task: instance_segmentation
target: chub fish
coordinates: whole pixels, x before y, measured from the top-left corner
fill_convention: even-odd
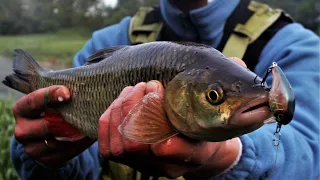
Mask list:
[[[133,46],[121,46],[102,49],[88,58],[86,65],[79,67],[54,71],[41,67],[29,54],[22,50],[16,50],[15,58],[13,66],[14,73],[6,77],[3,83],[12,88],[26,94],[38,89],[54,85],[63,85],[70,89],[71,99],[55,109],[63,118],[67,122],[86,136],[97,140],[98,119],[126,86],[133,86],[140,82],[147,82],[153,80],[158,80],[164,85],[165,91],[164,95],[153,93],[147,94],[131,111],[118,128],[119,132],[128,139],[143,143],[158,143],[177,134],[182,134],[190,138],[203,141],[222,141],[254,131],[262,126],[266,120],[275,115],[269,105],[274,103],[287,104],[286,99],[277,101],[277,95],[285,92],[266,87],[261,78],[251,71],[226,57],[216,49],[200,44],[176,42],[152,42]],[[275,92],[270,102],[270,92]]]

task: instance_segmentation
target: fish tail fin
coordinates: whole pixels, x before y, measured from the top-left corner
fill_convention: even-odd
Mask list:
[[[39,73],[46,70],[40,66],[32,57],[32,56],[23,50],[19,49],[14,49],[15,52],[13,64],[13,69],[14,73],[10,75],[6,76],[2,83],[11,88],[26,94],[30,93],[33,89],[32,84],[34,84],[36,80],[36,77],[39,76]]]

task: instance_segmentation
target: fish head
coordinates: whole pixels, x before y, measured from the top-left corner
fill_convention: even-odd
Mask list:
[[[165,107],[170,123],[175,130],[191,138],[208,141],[221,141],[233,138],[253,131],[259,128],[263,125],[265,120],[269,119],[272,115],[268,104],[269,98],[269,92],[261,83],[262,79],[252,72],[245,68],[237,64],[230,61],[227,65],[220,66],[219,68],[208,65],[185,70],[179,74],[170,82],[166,88],[165,97]]]

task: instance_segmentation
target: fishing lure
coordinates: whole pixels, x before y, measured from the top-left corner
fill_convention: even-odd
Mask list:
[[[276,147],[276,148],[279,146],[280,142],[281,136],[280,132],[282,125],[286,125],[290,123],[292,121],[295,109],[295,96],[292,88],[289,82],[281,68],[276,64],[278,63],[273,62],[271,66],[268,69],[266,74],[262,80],[261,85],[263,86],[265,83],[267,77],[271,72],[272,74],[272,88],[270,89],[269,104],[271,112],[273,112],[273,116],[277,122],[277,125],[273,140]]]

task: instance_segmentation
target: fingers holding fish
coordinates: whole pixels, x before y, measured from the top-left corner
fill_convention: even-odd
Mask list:
[[[133,87],[131,86],[127,86],[129,87],[124,88],[117,99],[116,98],[113,102],[101,116],[99,120],[98,131],[98,142],[100,153],[104,158],[107,158],[111,156],[111,146],[114,142],[116,146],[119,142],[112,140],[111,136],[113,136],[112,133],[114,133],[118,134],[118,132],[111,132],[112,126],[111,121],[116,119],[117,117],[118,121],[120,121],[121,113],[120,115],[122,101],[127,94],[132,91]],[[121,138],[117,134],[116,139],[116,141],[120,139],[120,143],[121,143]],[[118,147],[116,147],[115,151],[118,151]],[[121,148],[122,144],[120,144],[120,148]],[[111,116],[114,115],[115,117]],[[116,128],[118,127],[113,127]]]
[[[110,124],[111,106],[112,108],[114,101],[109,107],[102,115],[99,120],[98,131],[98,140],[99,152],[101,156],[105,158],[109,158],[110,156],[110,129]],[[115,102],[117,100],[116,98]]]
[[[52,154],[52,151],[48,151],[51,149],[53,150],[55,149],[51,147],[51,143],[48,142],[49,145],[50,143],[50,147],[43,141],[45,140],[41,140],[37,141],[31,141],[25,144],[24,147],[25,151],[31,158],[38,159],[41,157],[45,156],[49,154]]]
[[[123,118],[126,117],[129,112],[140,100],[145,94],[146,92],[147,83],[143,82],[141,82],[134,86],[134,88],[129,92],[122,96],[120,95],[118,99],[120,100],[119,105],[120,109],[115,109],[121,111],[121,113],[119,113],[121,117],[121,121],[117,121],[116,124],[118,124],[117,127],[119,126]],[[123,93],[125,90],[124,88],[124,90]]]
[[[22,97],[14,106],[13,109],[13,113],[16,118],[19,117],[27,117],[34,118],[32,117],[37,116],[39,117],[43,111],[47,106],[51,106],[57,103],[61,102],[70,98],[70,93],[68,89],[66,87],[62,86],[55,85],[46,88],[42,88],[35,91],[27,95]]]
[[[183,162],[177,162],[175,158],[169,159],[156,158],[150,151],[150,146],[147,144],[143,144],[132,141],[121,135],[118,130],[118,127],[122,121],[138,103],[142,100],[146,93],[163,92],[163,87],[160,82],[152,81],[154,82],[140,83],[133,87],[124,89],[117,99],[109,107],[101,117],[99,121],[99,134],[98,141],[100,154],[106,159],[125,164],[134,167],[142,172],[154,172],[154,174],[164,175],[170,177],[180,175],[187,171],[187,167],[181,167]],[[176,170],[174,174],[170,173],[173,167]],[[132,164],[132,162],[137,162],[137,161],[141,162],[137,164],[136,163]]]
[[[222,143],[213,143],[201,141],[190,141],[185,138],[182,138],[178,136],[175,136],[163,142],[156,144],[151,145],[151,150],[153,154],[157,157],[160,157],[165,159],[179,161],[183,161],[183,162],[195,165],[203,165],[218,149],[221,144]],[[183,149],[182,151],[180,150]]]
[[[164,88],[162,84],[160,84],[162,83],[156,80],[151,80],[153,81],[148,82],[146,88],[146,94],[155,92],[163,95],[164,93]]]
[[[16,118],[16,127],[15,125],[14,135],[17,141],[23,144],[27,143],[30,141],[48,138],[49,136],[49,134],[47,126],[47,122],[44,118],[34,119],[29,119],[21,117],[20,118]]]
[[[59,168],[65,165],[70,160],[81,153],[94,143],[95,142],[88,138],[85,138],[75,142],[66,142],[58,141],[54,139],[48,141],[48,146],[42,156],[39,156],[35,155],[34,159],[46,166],[53,168]]]
[[[162,168],[166,169],[168,173],[173,173],[168,176],[174,178],[180,175],[185,175],[185,177],[190,177],[190,179],[197,179],[203,177],[209,177],[214,176],[228,167],[229,167],[238,154],[239,150],[237,139],[228,140],[228,141],[217,142],[191,141],[187,139],[175,136],[165,141],[157,144],[151,145],[151,150],[158,160],[167,160],[164,162],[162,162]]]
[[[111,155],[114,156],[119,156],[123,155],[124,151],[124,146],[123,139],[119,133],[117,129],[121,122],[123,110],[124,109],[122,104],[123,104],[126,97],[131,93],[137,89],[137,87],[136,85],[133,89],[131,88],[125,88],[120,94],[116,101],[115,100],[112,106],[111,105],[111,110],[109,118],[110,128],[109,127],[110,135],[110,142],[109,140],[110,146],[109,144]]]
[[[142,82],[133,87],[130,92],[126,93],[120,94],[118,101],[115,102],[111,111],[110,137],[110,149],[113,156],[118,158],[124,155],[133,154],[137,152],[141,153],[148,152],[148,146],[131,141],[127,139],[120,134],[118,130],[119,125],[132,109],[144,96],[146,92],[147,83]]]
[[[23,144],[24,149],[29,156],[45,165],[50,166],[52,165],[57,166],[62,165],[70,159],[89,147],[94,141],[90,139],[86,138],[76,142],[61,142],[54,139],[55,134],[51,132],[50,123],[44,115],[44,112],[51,112],[48,107],[52,107],[70,98],[70,94],[67,88],[62,86],[50,86],[50,87],[39,89],[23,97],[15,105],[13,111],[16,123],[14,134],[17,141]]]
[[[39,89],[23,97],[14,105],[13,112],[16,122],[15,130],[14,133],[17,140],[22,143],[26,142],[29,140],[39,139],[43,138],[47,138],[49,134],[48,129],[48,123],[42,116],[45,109],[47,105],[52,104],[59,102],[59,99],[64,98],[66,99],[70,97],[70,95],[66,87],[60,86],[51,86],[51,87]],[[47,96],[50,103],[46,105],[45,102],[45,96]]]
[[[66,145],[66,142],[59,142],[52,137],[50,138],[46,138],[44,141],[43,139],[39,140],[30,141],[24,145],[25,152],[31,157],[37,159],[38,159],[41,157],[51,155],[64,149]]]
[[[156,83],[155,81],[151,81],[147,83],[138,83],[130,93],[123,99],[122,103],[122,107],[121,122],[118,122],[116,130],[119,136],[121,137],[124,144],[124,151],[129,154],[133,154],[137,153],[141,154],[148,153],[149,150],[148,145],[138,143],[130,140],[120,134],[118,128],[120,124],[141,100],[147,93],[149,93],[160,90],[161,88],[161,83]]]
[[[247,66],[244,61],[239,58],[235,57],[230,57],[230,59],[234,61],[240,65],[246,67],[247,67]]]
[[[207,177],[212,177],[217,175],[229,168],[237,161],[239,160],[242,151],[241,148],[241,142],[239,138],[234,138],[229,140],[213,144],[214,143],[209,143],[209,149],[212,148],[215,150],[211,157],[210,157],[205,161],[203,165],[191,171],[184,175],[189,179],[201,179]],[[202,149],[203,152],[206,152],[206,149]],[[202,156],[201,154],[200,157]]]
[[[148,152],[148,145],[142,144],[135,142],[131,141],[123,136],[119,133],[118,128],[120,124],[123,120],[129,113],[141,100],[147,93],[158,92],[163,93],[163,87],[161,83],[156,81],[151,81],[147,83],[139,83],[133,87],[128,87],[123,90],[119,96],[109,107],[101,117],[99,121],[99,127],[98,132],[99,136],[98,140],[99,144],[100,153],[103,157],[107,158],[111,156],[120,156],[126,153],[131,154],[137,152]]]

